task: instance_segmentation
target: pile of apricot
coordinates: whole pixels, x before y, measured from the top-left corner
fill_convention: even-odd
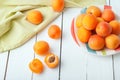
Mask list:
[[[77,36],[80,42],[84,43],[88,43],[89,48],[91,48],[93,50],[101,50],[105,48],[111,49],[113,50],[117,48],[120,44],[120,40],[119,36],[120,32],[120,22],[116,19],[114,11],[110,8],[106,8],[103,10],[102,11],[99,7],[95,6],[91,6],[87,8],[85,13],[81,14],[77,16],[75,24],[77,28],[76,32],[77,34]]]

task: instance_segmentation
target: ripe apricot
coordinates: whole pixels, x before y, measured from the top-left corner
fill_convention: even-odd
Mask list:
[[[86,14],[81,14],[77,16],[76,21],[76,27],[79,28],[82,26],[82,21],[85,15]]]
[[[104,10],[101,17],[107,22],[109,22],[115,19],[115,15],[113,11],[110,9],[104,9]]]
[[[37,74],[42,73],[44,69],[44,67],[42,63],[39,59],[35,58],[37,59],[33,59],[29,64],[29,67],[31,71]]]
[[[101,22],[105,21],[104,20],[103,18],[99,17],[97,17],[98,23]]]
[[[39,55],[46,55],[49,51],[50,47],[49,49],[49,44],[45,41],[38,41],[34,44],[33,48],[36,54],[37,53]]]
[[[29,22],[33,24],[37,24],[36,25],[41,23],[43,20],[43,16],[41,12],[37,10],[32,10],[28,12],[26,17]]]
[[[64,8],[65,2],[64,4],[64,0],[52,0],[52,4],[51,4],[54,11],[58,12],[62,12]]]
[[[93,35],[92,34],[88,42],[89,47],[94,50],[99,50],[103,49],[105,45],[105,41],[104,38],[96,34]]]
[[[93,15],[91,14],[86,14],[83,19],[82,22],[83,26],[88,30],[94,30],[95,29],[98,22],[97,18]]]
[[[55,39],[59,39],[61,36],[61,30],[58,25],[51,25],[48,30],[48,34],[50,38]]]
[[[98,24],[96,28],[96,33],[101,36],[104,37],[108,36],[112,31],[112,27],[108,24],[110,23],[105,22],[102,22],[98,23]]]
[[[112,49],[116,49],[120,44],[120,40],[119,36],[118,36],[114,34],[111,34],[105,38],[105,43],[107,48]]]
[[[59,62],[58,56],[54,55],[56,54],[51,53],[49,54],[45,57],[44,61],[47,65],[49,68],[54,68],[58,66]]]
[[[87,8],[86,13],[91,14],[97,17],[100,17],[102,12],[101,11],[97,6],[91,6]]]
[[[77,31],[77,35],[79,40],[84,43],[88,42],[89,39],[92,33],[90,33],[92,32],[88,30],[83,27],[80,27]]]
[[[120,34],[120,24],[117,20],[114,20],[110,21],[109,25],[110,24],[112,28],[112,33],[114,34],[118,34],[116,35]]]

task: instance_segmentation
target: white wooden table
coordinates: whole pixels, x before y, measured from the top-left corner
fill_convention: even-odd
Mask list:
[[[72,22],[73,17],[80,13],[80,12],[79,8],[67,8],[69,9],[65,9],[61,16],[60,16],[54,21],[50,24],[56,24],[60,26],[61,26],[62,32],[62,38],[58,40],[54,40],[49,38],[47,34],[47,29],[48,31],[49,26],[41,32],[34,37],[32,39],[22,46],[16,49],[0,54],[0,80],[120,80],[120,54],[115,55],[106,57],[100,57],[86,54],[86,52],[85,52],[78,47],[74,41],[71,35],[70,30],[71,20]],[[44,57],[43,56],[39,56],[35,54],[34,55],[33,47],[34,43],[38,40],[43,40],[47,41],[50,45],[51,49],[51,53],[52,52],[59,56],[61,62],[60,63],[59,67],[52,69],[48,68],[44,63],[45,68],[44,72],[41,74],[35,74],[30,71],[28,65],[30,61],[34,58],[39,58],[42,62],[44,59]],[[114,11],[119,14],[117,11],[118,9],[120,13],[120,6],[119,8],[120,1],[118,0],[107,0],[107,5],[111,5]]]

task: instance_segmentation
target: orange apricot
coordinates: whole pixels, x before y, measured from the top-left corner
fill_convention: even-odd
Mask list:
[[[97,6],[91,6],[87,8],[86,13],[91,14],[97,17],[100,17],[102,12],[101,11]]]
[[[99,17],[97,17],[98,23],[101,22],[105,21],[104,20],[103,18]]]
[[[37,53],[39,55],[46,55],[49,51],[50,48],[48,43],[45,41],[38,41],[34,44],[33,48],[36,54]]]
[[[86,14],[81,14],[77,16],[76,21],[76,27],[79,28],[82,26],[82,21],[85,15]]]
[[[46,56],[44,60],[44,61],[49,68],[54,68],[58,66],[59,62],[58,56],[54,55],[56,54],[51,53],[47,55]]]
[[[41,23],[43,20],[43,16],[41,12],[37,10],[32,10],[28,12],[26,17],[29,22],[33,24],[37,24],[36,25]]]
[[[31,71],[37,74],[39,74],[43,72],[44,68],[43,64],[42,63],[39,59],[35,58],[37,59],[33,59],[29,64],[29,67]]]
[[[107,48],[112,49],[116,49],[120,44],[120,40],[119,36],[118,36],[114,34],[111,34],[105,38],[105,43]]]
[[[96,28],[96,33],[101,36],[104,37],[108,36],[112,31],[112,27],[108,24],[110,23],[105,22],[102,22],[98,23],[98,24]]]
[[[91,34],[90,40],[89,38],[88,44],[90,48],[91,49],[95,50],[99,50],[103,49],[105,45],[105,41],[104,38],[96,34],[92,35]]]
[[[95,29],[97,24],[98,24],[98,20],[97,19],[94,15],[90,14],[86,14],[83,19],[82,22],[83,26],[88,30],[94,30]]]
[[[104,10],[101,17],[107,22],[109,22],[115,19],[115,15],[113,11],[110,9],[104,9]]]
[[[119,35],[120,33],[120,23],[116,20],[112,20],[112,22],[111,20],[109,24],[111,25],[112,29],[112,33],[115,34]]]
[[[48,34],[50,38],[55,39],[59,39],[61,36],[61,30],[58,25],[51,25],[48,30]]]
[[[84,43],[88,42],[89,39],[92,33],[90,33],[92,32],[88,30],[83,27],[80,27],[77,31],[77,35],[79,40]]]
[[[62,12],[64,8],[65,2],[64,4],[64,0],[52,0],[52,4],[51,4],[54,11],[58,12]]]

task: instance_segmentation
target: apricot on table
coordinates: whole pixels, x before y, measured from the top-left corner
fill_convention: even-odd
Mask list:
[[[44,41],[38,41],[34,44],[33,48],[36,54],[37,53],[39,55],[44,55],[48,54],[50,48],[48,42]]]
[[[35,58],[37,59],[33,59],[29,64],[29,67],[31,71],[37,74],[42,73],[44,69],[44,67],[42,63],[39,59]]]
[[[45,57],[44,61],[49,68],[54,68],[58,66],[59,62],[58,56],[52,53],[50,53]]]
[[[28,12],[26,17],[29,22],[36,25],[41,23],[43,20],[43,16],[41,12],[37,10],[32,10]]]
[[[61,36],[61,30],[58,25],[51,25],[48,30],[48,34],[50,38],[55,39],[59,39]]]

